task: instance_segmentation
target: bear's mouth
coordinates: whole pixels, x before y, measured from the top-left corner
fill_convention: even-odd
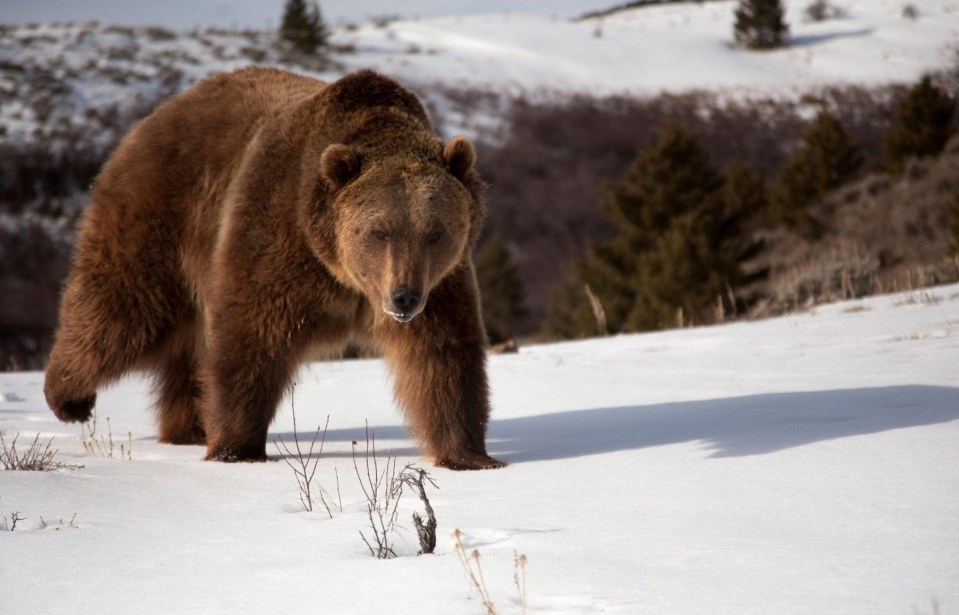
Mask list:
[[[395,320],[401,323],[405,323],[410,321],[419,314],[419,311],[409,312],[396,312],[388,310],[383,310]]]

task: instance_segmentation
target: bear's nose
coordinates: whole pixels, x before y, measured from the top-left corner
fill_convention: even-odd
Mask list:
[[[414,311],[420,303],[422,298],[422,292],[418,289],[406,287],[402,287],[394,291],[391,298],[394,306],[397,311],[402,314],[408,314]]]

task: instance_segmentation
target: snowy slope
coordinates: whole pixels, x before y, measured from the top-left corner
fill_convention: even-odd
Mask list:
[[[293,403],[304,437],[329,416],[330,430],[316,479],[334,493],[338,474],[344,512],[301,512],[292,472],[278,460],[250,466],[200,462],[204,449],[156,444],[147,381],[129,378],[101,395],[99,428],[104,433],[107,416],[116,442],[132,431],[132,461],[85,455],[78,427],[58,424],[44,405],[40,373],[0,373],[0,427],[5,435],[54,437],[60,460],[86,467],[48,473],[0,472],[0,513],[26,516],[13,533],[0,533],[0,613],[166,613],[175,612],[484,613],[451,546],[450,531],[461,528],[468,549],[480,549],[487,586],[500,614],[520,612],[513,576],[514,549],[528,557],[529,613],[958,613],[959,601],[959,391],[956,385],[959,285],[917,293],[870,298],[771,320],[524,348],[518,355],[491,357],[494,412],[489,441],[491,453],[512,463],[507,469],[472,474],[431,469],[440,489],[429,492],[440,525],[437,555],[418,557],[408,514],[418,503],[406,497],[398,559],[383,562],[370,557],[357,532],[364,529],[363,498],[351,465],[352,440],[363,442],[363,424],[368,419],[380,449],[424,465],[393,407],[386,370],[379,360],[311,364],[299,375],[293,399],[283,403],[271,437],[291,438]]]
[[[959,44],[959,4],[954,0],[928,0],[919,4],[919,19],[904,19],[901,0],[847,0],[840,3],[847,16],[815,24],[803,21],[807,0],[789,0],[787,17],[793,38],[786,48],[765,53],[747,52],[731,45],[734,0],[632,9],[601,19],[570,22],[565,16],[598,7],[596,2],[558,3],[561,19],[543,8],[549,3],[514,2],[516,12],[405,19],[334,28],[329,67],[289,65],[291,69],[332,80],[355,68],[372,67],[402,80],[430,102],[442,130],[487,139],[512,99],[550,100],[573,94],[620,94],[643,95],[699,89],[719,90],[732,95],[801,95],[822,86],[849,84],[871,85],[914,82],[922,73],[955,66]],[[51,139],[51,133],[68,133],[59,139],[74,148],[78,132],[108,144],[120,137],[108,121],[117,114],[143,115],[162,96],[181,90],[207,75],[255,63],[277,65],[283,62],[273,31],[221,32],[173,32],[114,29],[107,24],[125,14],[120,9],[100,14],[101,25],[47,25],[0,28],[0,136],[15,141]],[[62,23],[74,14],[50,1],[5,6],[0,21],[16,21],[20,14]],[[484,108],[481,95],[449,94],[455,88],[481,91],[493,101]],[[480,3],[456,3],[460,11],[479,10]],[[136,3],[144,20],[151,19],[145,7],[162,5]],[[163,9],[162,14],[175,17],[189,12]],[[223,3],[237,10],[245,3]],[[183,25],[162,19],[160,25]],[[409,7],[406,17],[418,14]]]
[[[922,72],[951,65],[955,61],[959,39],[959,4],[934,0],[921,3],[921,18],[914,21],[901,17],[903,3],[897,0],[867,0],[835,2],[847,11],[847,17],[813,24],[803,20],[807,0],[785,1],[792,37],[787,48],[765,53],[747,52],[732,45],[735,0],[641,8],[622,12],[606,18],[571,22],[538,15],[491,15],[398,22],[384,28],[368,23],[354,32],[343,32],[339,39],[354,42],[359,54],[342,59],[350,66],[370,64],[414,82],[440,81],[448,85],[475,86],[493,85],[506,93],[533,95],[542,91],[599,94],[648,94],[695,89],[733,89],[792,94],[825,84],[872,84],[913,80]]]

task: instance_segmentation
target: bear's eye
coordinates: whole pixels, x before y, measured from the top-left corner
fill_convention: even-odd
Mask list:
[[[429,244],[436,244],[440,239],[442,235],[441,231],[435,230],[428,234],[426,239]]]
[[[388,233],[382,230],[373,230],[372,233],[373,237],[382,242],[388,241],[389,237]]]

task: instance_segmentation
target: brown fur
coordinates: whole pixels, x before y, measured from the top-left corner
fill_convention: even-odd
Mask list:
[[[485,433],[489,413],[484,334],[470,254],[485,214],[471,144],[458,137],[443,145],[433,133],[419,100],[395,82],[365,70],[330,84],[276,70],[247,69],[211,78],[165,103],[129,133],[96,180],[62,302],[59,328],[47,369],[45,390],[49,405],[62,421],[87,420],[99,387],[136,368],[155,373],[160,441],[208,444],[207,458],[226,461],[264,459],[268,426],[298,364],[320,350],[337,350],[351,342],[373,343],[383,349],[396,378],[395,393],[413,431],[437,464],[461,470],[502,466],[485,452]]]

